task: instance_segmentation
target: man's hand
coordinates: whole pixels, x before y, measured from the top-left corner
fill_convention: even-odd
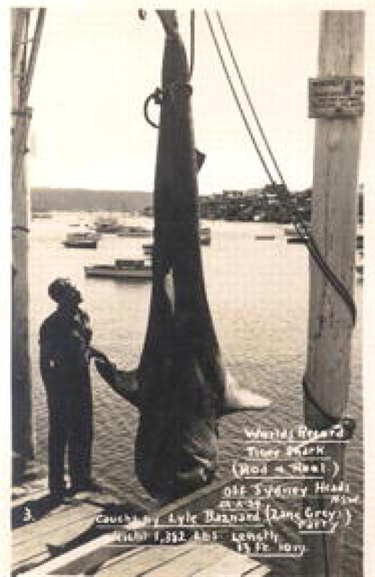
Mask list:
[[[95,357],[95,366],[97,370],[100,375],[110,386],[114,387],[116,382],[116,365],[110,362],[106,356],[102,354],[102,356]]]
[[[105,354],[94,347],[90,346],[89,352],[90,358],[94,358],[96,361],[100,361],[106,363],[110,363],[109,359],[108,358]]]

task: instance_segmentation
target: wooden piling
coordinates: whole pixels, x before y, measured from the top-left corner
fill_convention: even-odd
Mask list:
[[[27,462],[33,458],[32,424],[32,401],[29,351],[28,296],[28,216],[29,212],[27,178],[25,160],[32,109],[27,105],[44,19],[45,9],[39,10],[32,40],[29,43],[30,25],[30,9],[12,9],[12,52],[11,56],[12,90],[12,237],[12,300],[12,419],[13,479],[16,483],[22,478]]]
[[[351,294],[353,289],[357,216],[356,197],[362,120],[360,115],[344,115],[338,110],[330,117],[320,117],[316,120],[312,217],[312,233],[326,261]],[[305,395],[305,422],[310,429],[321,430],[333,424],[327,414],[338,420],[345,414],[351,375],[351,343],[353,320],[349,309],[342,298],[323,275],[312,259],[310,269],[310,305],[307,367],[304,381],[311,395]],[[319,78],[340,78],[361,77],[363,73],[363,51],[364,13],[359,11],[323,11],[321,15],[319,53]],[[306,545],[309,551],[305,558],[305,577],[320,576],[339,577],[342,573],[342,561],[339,531],[334,534],[316,534],[306,537]],[[341,467],[335,483],[344,477],[344,443],[332,443],[326,446],[326,453]],[[323,506],[323,501],[310,504],[315,509]]]

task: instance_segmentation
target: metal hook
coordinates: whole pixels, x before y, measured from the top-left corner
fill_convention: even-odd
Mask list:
[[[163,92],[160,88],[156,88],[154,92],[147,97],[144,104],[144,115],[147,122],[153,127],[158,129],[159,127],[157,124],[152,121],[149,115],[148,111],[149,105],[152,99],[155,103],[156,104],[161,105],[162,102]]]

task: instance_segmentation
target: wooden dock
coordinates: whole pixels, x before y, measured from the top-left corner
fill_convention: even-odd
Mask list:
[[[102,494],[84,493],[50,507],[44,481],[39,480],[22,489],[18,489],[12,501],[12,576],[18,575],[38,577],[45,575],[99,575],[105,577],[140,577],[145,575],[152,577],[263,577],[271,570],[257,560],[238,553],[221,544],[190,539],[183,543],[174,545],[124,544],[115,543],[114,530],[100,533],[95,522],[98,513],[108,511],[108,507],[122,507],[110,493]],[[215,491],[215,487],[206,487],[195,493],[152,512],[162,519],[172,511],[177,512],[187,507],[194,509]],[[130,515],[134,512],[134,506],[126,504],[122,508]]]

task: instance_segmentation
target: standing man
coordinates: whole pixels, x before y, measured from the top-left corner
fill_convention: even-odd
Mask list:
[[[66,279],[58,278],[49,285],[48,294],[57,304],[57,308],[42,324],[40,330],[40,368],[47,395],[49,418],[48,452],[49,474],[49,490],[53,497],[61,498],[67,490],[64,479],[64,463],[66,446],[68,450],[68,460],[71,485],[70,490],[73,494],[80,491],[93,491],[101,489],[91,478],[92,414],[92,398],[89,368],[89,362],[91,355],[100,358],[101,354],[90,346],[92,334],[88,316],[79,306],[82,300],[79,290]]]

